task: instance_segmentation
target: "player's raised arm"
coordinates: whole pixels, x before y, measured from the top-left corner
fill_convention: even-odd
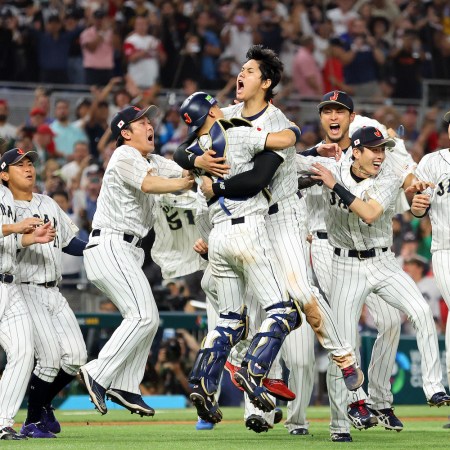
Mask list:
[[[265,147],[268,150],[272,150],[276,151],[283,150],[290,147],[294,146],[300,139],[301,133],[300,129],[294,124],[292,122],[292,126],[284,130],[278,132],[270,133],[267,136]]]
[[[169,193],[192,188],[194,181],[192,175],[188,175],[180,178],[166,178],[153,175],[151,171],[149,171],[142,182],[141,189],[144,193],[161,194]]]

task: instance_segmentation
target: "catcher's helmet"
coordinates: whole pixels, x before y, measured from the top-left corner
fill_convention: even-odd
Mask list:
[[[189,127],[189,133],[194,132],[203,125],[211,107],[217,103],[216,99],[204,92],[196,92],[188,97],[182,104],[180,108],[180,115],[182,119]]]

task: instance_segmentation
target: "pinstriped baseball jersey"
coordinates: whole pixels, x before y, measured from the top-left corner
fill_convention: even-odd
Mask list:
[[[141,190],[142,182],[149,171],[153,169],[155,175],[166,177],[181,177],[182,169],[174,162],[157,155],[151,155],[148,160],[141,155],[139,151],[132,147],[123,144],[115,150],[107,167],[97,203],[97,209],[94,215],[92,227],[96,229],[109,229],[113,223],[115,231],[130,234],[142,238],[146,236],[149,230],[153,225],[153,212],[154,196],[148,195]]]
[[[162,270],[162,275],[164,279],[183,276],[204,269],[207,264],[193,249],[193,245],[199,236],[195,221],[195,215],[197,207],[197,194],[191,191],[187,191],[179,194],[166,194],[158,196],[154,227],[155,235],[155,241],[151,250],[151,255],[154,262],[160,266]]]
[[[294,146],[277,153],[284,158],[284,162],[279,167],[271,181],[270,185],[270,189],[272,197],[272,203],[278,202],[296,193],[298,188],[297,175],[295,171],[295,160],[296,150]],[[268,107],[263,114],[252,121],[254,127],[261,128],[267,132],[275,132],[280,131],[290,126],[290,122],[281,110],[270,103]],[[242,111],[245,104],[242,103],[222,109],[226,118],[238,117],[242,117]]]
[[[416,170],[416,175],[418,179],[435,183],[435,189],[429,188],[425,192],[430,194],[430,209],[429,214],[432,225],[432,238],[431,251],[434,252],[438,250],[450,250],[450,235],[449,231],[450,219],[450,149],[444,149],[433,153],[425,155],[421,160]]]
[[[379,219],[371,225],[366,224],[346,207],[335,193],[327,188],[323,188],[328,202],[329,208],[326,218],[326,228],[329,234],[329,239],[332,246],[340,248],[362,250],[374,248],[392,247],[392,228],[391,219],[395,212],[395,202],[398,190],[403,181],[383,163],[382,168],[377,176],[373,178],[368,178],[358,183],[352,178],[350,170],[352,161],[347,159],[339,163],[326,158],[320,158],[320,162],[332,171],[337,183],[342,185],[359,198],[365,201],[372,199],[376,201],[382,206],[384,211]],[[302,173],[311,172],[311,162],[313,158],[303,158],[297,160]]]
[[[249,127],[237,127],[226,130],[227,137],[226,160],[230,167],[229,174],[225,175],[226,180],[234,175],[245,172],[251,169],[253,165],[252,159],[255,154],[264,150],[268,132],[261,130],[261,128]],[[246,200],[240,201],[224,199],[224,204],[233,217],[241,217],[250,215],[265,214],[268,209],[268,203],[262,192]],[[227,219],[227,215],[222,208],[219,202],[215,202],[209,209],[209,214],[210,220],[213,225]],[[203,135],[199,138],[201,145],[205,148],[211,148],[211,140],[209,135]]]
[[[47,196],[33,193],[33,197],[31,201],[15,200],[17,220],[21,221],[26,218],[31,217],[40,217],[46,224],[49,220],[56,230],[57,234],[53,242],[41,245],[34,245],[20,250],[17,254],[17,282],[23,282],[42,283],[61,279],[61,260],[62,248],[68,245],[74,237],[78,229],[62,209],[57,204],[53,199]]]
[[[5,237],[1,235],[0,240],[0,273],[13,273],[16,267],[16,259],[15,257],[17,245],[16,240],[16,235],[13,233]],[[0,229],[0,234],[1,232],[1,225],[6,224],[13,224],[15,221],[15,208],[13,196],[7,188],[0,184],[0,212],[1,216]],[[20,234],[18,238],[22,238]]]

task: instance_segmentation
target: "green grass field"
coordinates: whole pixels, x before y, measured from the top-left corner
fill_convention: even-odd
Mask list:
[[[426,406],[400,406],[395,410],[406,426],[402,432],[387,431],[379,426],[365,431],[352,430],[353,443],[349,444],[330,442],[328,429],[329,411],[328,407],[309,407],[308,412],[311,436],[291,436],[281,423],[267,433],[258,434],[246,429],[243,423],[243,410],[238,408],[223,408],[224,420],[211,431],[196,431],[194,427],[196,422],[195,409],[173,410],[158,410],[154,418],[141,418],[124,411],[114,410],[103,416],[93,411],[55,411],[64,429],[56,439],[17,441],[2,441],[0,448],[67,449],[88,449],[92,450],[115,449],[141,450],[146,449],[180,449],[184,450],[199,449],[268,449],[272,450],[298,448],[303,449],[326,449],[348,445],[358,449],[450,449],[450,429],[442,429],[443,425],[448,422],[447,414],[450,414],[450,407],[430,408]],[[25,412],[21,410],[16,419],[18,428],[25,416]],[[283,407],[284,417],[287,411]]]

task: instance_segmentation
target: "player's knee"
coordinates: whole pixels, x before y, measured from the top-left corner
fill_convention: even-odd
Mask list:
[[[41,379],[48,382],[52,382],[54,380],[58,373],[60,369],[60,365],[57,366],[59,367],[54,367],[36,366],[35,371],[34,369],[34,374]]]

